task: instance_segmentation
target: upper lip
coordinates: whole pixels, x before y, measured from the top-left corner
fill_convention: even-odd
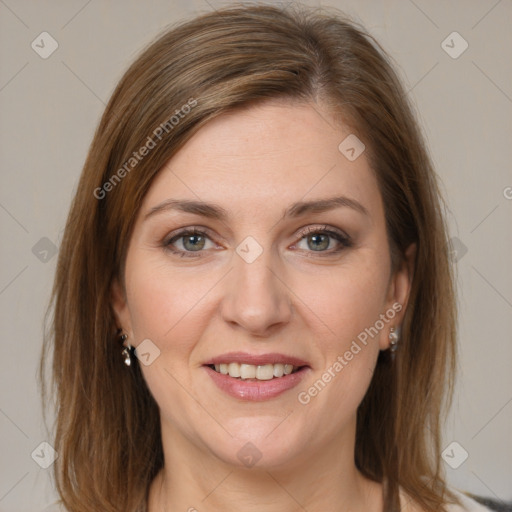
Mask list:
[[[242,352],[229,352],[212,358],[205,362],[204,365],[212,365],[226,363],[236,362],[240,364],[260,365],[271,364],[291,364],[296,367],[309,366],[307,362],[296,357],[278,353],[253,354]]]

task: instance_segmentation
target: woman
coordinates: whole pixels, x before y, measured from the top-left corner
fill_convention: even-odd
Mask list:
[[[440,420],[448,405],[455,369],[455,304],[445,225],[436,177],[404,91],[380,46],[360,28],[340,17],[309,10],[251,6],[220,10],[175,27],[147,48],[121,79],[106,109],[92,143],[66,227],[55,280],[53,329],[44,351],[53,350],[53,376],[57,401],[55,478],[64,508],[70,511],[187,511],[233,510],[440,511],[487,510],[468,497],[448,488],[442,472]]]

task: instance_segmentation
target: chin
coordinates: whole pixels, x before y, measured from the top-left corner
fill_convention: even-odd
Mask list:
[[[225,423],[226,430],[230,432],[233,438],[223,431],[222,440],[209,438],[206,442],[213,454],[227,464],[241,468],[269,470],[293,466],[304,454],[304,446],[309,440],[301,437],[299,432],[290,431],[290,427],[296,426],[284,420],[286,414],[281,417],[272,416],[249,418],[238,418]]]

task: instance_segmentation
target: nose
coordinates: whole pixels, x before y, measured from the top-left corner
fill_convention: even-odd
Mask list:
[[[221,306],[221,317],[233,327],[237,327],[259,337],[268,337],[288,323],[292,316],[291,292],[287,287],[283,279],[278,276],[279,269],[282,276],[282,269],[278,263],[272,261],[272,256],[269,251],[264,251],[254,262],[248,263],[236,254],[234,256],[234,267],[229,273],[224,295]]]

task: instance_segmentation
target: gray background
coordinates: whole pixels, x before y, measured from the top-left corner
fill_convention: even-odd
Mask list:
[[[116,82],[140,49],[168,25],[194,13],[205,12],[228,3],[211,0],[183,1],[32,1],[0,0],[0,102],[2,111],[0,129],[1,180],[0,197],[0,222],[2,238],[0,273],[1,356],[0,427],[0,511],[40,511],[55,498],[49,470],[41,468],[34,460],[48,458],[48,448],[38,446],[49,437],[44,429],[35,374],[40,354],[43,316],[49,296],[63,224],[96,125]],[[458,268],[460,316],[460,372],[454,406],[445,428],[446,466],[449,481],[456,487],[503,500],[512,498],[512,342],[512,274],[510,270],[512,247],[512,174],[510,170],[512,119],[512,6],[510,1],[355,1],[334,0],[322,3],[340,8],[354,19],[362,22],[393,56],[415,104],[450,207],[449,220]],[[30,45],[45,30],[58,42],[58,48],[47,60],[40,57]],[[456,30],[470,46],[456,59],[443,50],[442,42]],[[461,50],[462,39],[447,39],[452,54]],[[455,470],[451,466],[461,462],[466,451],[469,457]]]

